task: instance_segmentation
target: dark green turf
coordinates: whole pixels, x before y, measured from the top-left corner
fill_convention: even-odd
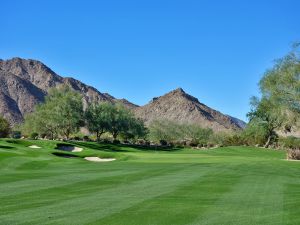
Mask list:
[[[92,224],[113,224],[124,225],[165,224],[175,225],[179,224],[224,225],[300,225],[300,162],[289,162],[284,160],[285,152],[246,147],[229,147],[206,151],[192,150],[156,151],[111,145],[101,145],[85,143],[79,143],[85,148],[83,152],[74,154],[77,158],[62,158],[51,154],[59,151],[55,150],[56,142],[45,141],[15,142],[8,140],[1,140],[0,147],[0,225],[21,224],[57,224],[61,225]],[[94,163],[83,160],[84,156],[116,157],[118,161],[107,163]],[[40,149],[29,149],[27,144],[33,144],[43,147]]]

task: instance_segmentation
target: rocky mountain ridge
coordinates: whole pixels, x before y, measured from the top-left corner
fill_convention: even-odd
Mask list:
[[[39,61],[30,59],[13,58],[9,60],[0,60],[0,113],[11,122],[12,125],[17,124],[23,121],[24,115],[33,111],[36,104],[42,102],[50,89],[62,85],[67,85],[76,91],[80,92],[83,96],[85,105],[92,102],[98,102],[105,101],[115,103],[119,102],[132,109],[138,106],[124,99],[117,99],[112,96],[111,95],[99,92],[98,90],[75,79],[70,77],[63,77],[57,74],[48,67]]]
[[[155,98],[148,104],[144,106],[139,107],[135,109],[136,115],[144,120],[146,124],[152,123],[150,122],[158,119],[165,120],[169,120],[178,122],[182,123],[186,123],[197,124],[203,127],[210,128],[216,131],[237,130],[244,129],[245,123],[238,119],[227,115],[225,115],[220,112],[209,107],[202,103],[196,98],[188,94],[182,89],[178,88],[160,97]]]
[[[105,101],[113,103],[120,103],[133,111],[137,117],[143,119],[147,125],[153,120],[166,119],[184,123],[195,123],[205,127],[209,127],[216,131],[236,130],[241,129],[245,126],[244,122],[238,119],[221,113],[203,104],[196,98],[186,93],[180,88],[170,92],[163,96],[153,99],[149,104],[140,107],[132,103],[125,99],[117,99],[107,93],[101,93],[95,88],[85,84],[80,81],[70,77],[63,77],[57,74],[40,61],[29,59],[13,58],[9,60],[0,60],[0,114],[7,118],[13,126],[20,123],[24,120],[24,115],[33,111],[36,104],[43,102],[44,98],[50,89],[62,85],[67,85],[76,91],[82,94],[84,103],[86,105],[92,102],[101,102]]]

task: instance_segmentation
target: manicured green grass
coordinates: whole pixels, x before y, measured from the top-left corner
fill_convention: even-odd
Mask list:
[[[291,162],[285,161],[285,152],[246,147],[228,147],[205,151],[190,150],[186,149],[170,151],[158,151],[113,145],[102,145],[86,143],[78,143],[84,147],[84,151],[79,153],[69,153],[80,157],[74,158],[60,158],[51,153],[60,151],[55,150],[56,142],[47,141],[15,142],[3,140],[0,143],[0,224],[6,225],[15,224],[54,224],[65,225],[69,224],[138,225],[148,224],[161,225],[193,224],[210,225],[300,225],[300,162]],[[84,156],[116,157],[117,161],[106,163],[94,163],[83,160]],[[39,145],[42,149],[29,149],[28,144]]]

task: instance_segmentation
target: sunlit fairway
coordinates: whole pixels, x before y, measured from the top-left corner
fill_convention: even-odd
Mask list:
[[[158,151],[146,149],[137,149],[123,146],[85,143],[77,143],[84,151],[76,153],[64,153],[80,156],[69,158],[59,157],[51,153],[62,151],[55,150],[56,142],[46,141],[34,141],[30,143],[25,141],[15,142],[8,139],[0,141],[0,224],[6,225],[15,224],[58,224],[62,225],[71,224],[116,224],[120,225],[167,224],[173,225],[180,224],[249,225],[266,224],[275,225],[295,225],[300,224],[300,162],[291,162],[285,161],[285,152],[248,147],[230,147],[208,150],[175,149],[166,151]],[[97,163],[84,160],[85,156],[96,156],[104,158],[117,158],[112,162]],[[42,148],[33,150],[27,146],[32,144]]]

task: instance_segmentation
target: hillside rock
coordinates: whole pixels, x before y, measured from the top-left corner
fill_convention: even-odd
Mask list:
[[[24,118],[24,115],[33,111],[36,104],[44,101],[44,98],[47,94],[50,88],[56,87],[63,84],[67,85],[76,91],[81,93],[83,96],[84,105],[93,102],[101,102],[105,101],[114,103],[119,102],[131,109],[137,106],[124,99],[119,100],[110,95],[101,93],[96,89],[81,82],[73,78],[65,78],[58,75],[48,67],[39,61],[28,59],[14,58],[9,60],[0,60],[0,114],[9,120],[12,125],[14,125],[22,122]]]
[[[117,99],[107,93],[102,93],[93,87],[87,85],[71,77],[63,77],[57,74],[41,62],[36,60],[16,58],[8,60],[0,60],[0,114],[9,120],[13,126],[22,122],[26,114],[32,112],[37,104],[43,102],[45,97],[50,89],[64,84],[83,95],[83,100],[85,107],[88,103],[97,102],[103,102],[103,101],[122,104],[133,111],[137,117],[142,118],[148,125],[152,120],[162,119],[173,120],[178,122],[198,124],[199,126],[211,128],[216,131],[220,131],[237,130],[241,129],[246,125],[243,121],[223,114],[199,102],[198,99],[186,93],[180,88],[173,91],[161,97],[155,98],[147,105],[140,107],[132,103],[125,99]]]
[[[146,124],[150,123],[154,120],[169,120],[184,123],[197,124],[202,127],[211,128],[215,131],[219,131],[238,130],[243,129],[245,125],[242,121],[232,117],[223,114],[218,111],[212,109],[205,105],[200,103],[198,99],[184,92],[184,89],[179,88],[163,96],[154,99],[148,104],[144,106],[135,109],[136,116],[144,120]]]

